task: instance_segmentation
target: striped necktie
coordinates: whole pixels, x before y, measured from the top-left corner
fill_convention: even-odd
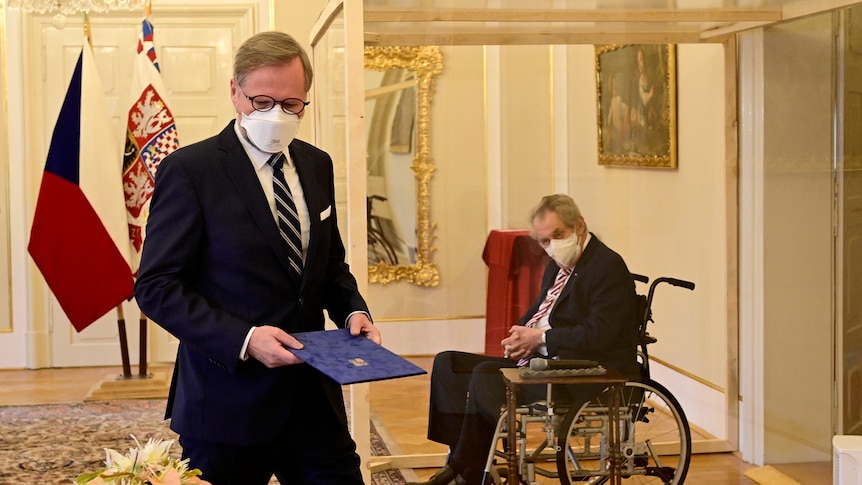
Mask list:
[[[302,244],[300,224],[296,207],[290,190],[286,182],[283,171],[283,165],[286,158],[283,153],[276,153],[271,156],[267,163],[271,165],[273,170],[273,190],[278,219],[279,232],[289,248],[291,266],[299,276],[302,272]]]
[[[543,317],[548,313],[556,300],[559,296],[568,279],[569,275],[572,273],[572,269],[562,268],[558,271],[553,286],[549,289],[543,301],[536,312],[527,323],[526,326],[531,328]],[[523,358],[518,361],[518,367],[525,367],[529,362],[529,358]]]

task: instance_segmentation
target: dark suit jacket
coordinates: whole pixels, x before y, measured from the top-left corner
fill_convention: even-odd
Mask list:
[[[252,325],[275,325],[290,333],[324,329],[324,308],[339,327],[353,311],[369,311],[345,262],[345,250],[337,227],[332,162],[327,153],[296,139],[288,147],[297,169],[310,215],[310,239],[301,284],[291,280],[288,253],[253,167],[237,137],[232,122],[216,136],[177,150],[164,160],[158,170],[135,295],[142,312],[181,340],[167,413],[172,419],[172,430],[192,438],[234,444],[257,444],[273,439],[283,430],[292,407],[299,405],[304,389],[297,389],[297,379],[311,371],[307,364],[268,369],[253,358],[243,362],[238,356]],[[346,422],[340,386],[321,375],[322,385],[337,413]]]
[[[593,235],[550,313],[549,322],[552,328],[547,331],[546,337],[549,355],[567,359],[587,359],[599,361],[605,367],[615,369],[632,378],[640,377],[636,360],[637,328],[637,304],[634,281],[623,259]],[[537,310],[554,281],[559,267],[552,260],[547,266],[543,277],[541,294],[518,323],[524,326]]]

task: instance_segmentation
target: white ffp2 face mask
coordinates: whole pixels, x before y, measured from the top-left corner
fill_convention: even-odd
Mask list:
[[[245,130],[248,141],[262,151],[269,153],[283,152],[294,138],[299,127],[300,119],[297,115],[284,112],[278,105],[264,112],[255,110],[249,115],[242,113],[240,124]]]
[[[545,249],[546,253],[560,265],[567,268],[571,268],[581,255],[582,250],[577,233],[573,232],[569,237],[562,239],[551,239],[548,245]]]

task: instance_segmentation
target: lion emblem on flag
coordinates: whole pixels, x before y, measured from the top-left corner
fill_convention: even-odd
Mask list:
[[[126,205],[130,218],[129,228],[133,246],[139,251],[143,241],[142,228],[146,221],[145,207],[151,198],[154,187],[154,178],[158,167],[162,160],[179,146],[175,121],[169,109],[152,85],[148,85],[132,107],[129,114],[123,164],[123,185]]]

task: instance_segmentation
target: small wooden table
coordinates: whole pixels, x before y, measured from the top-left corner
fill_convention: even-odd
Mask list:
[[[619,388],[628,380],[617,372],[609,370],[603,375],[554,377],[533,377],[525,378],[521,376],[519,368],[503,368],[501,370],[506,387],[508,432],[508,446],[507,450],[509,484],[520,485],[521,481],[518,471],[518,465],[516,435],[516,421],[517,395],[518,388],[522,385],[549,384],[556,385],[576,385],[599,384],[607,386],[609,390],[609,400],[608,404],[609,416],[608,445],[610,449],[609,456],[610,465],[609,474],[611,485],[621,485],[621,462],[619,436]]]

